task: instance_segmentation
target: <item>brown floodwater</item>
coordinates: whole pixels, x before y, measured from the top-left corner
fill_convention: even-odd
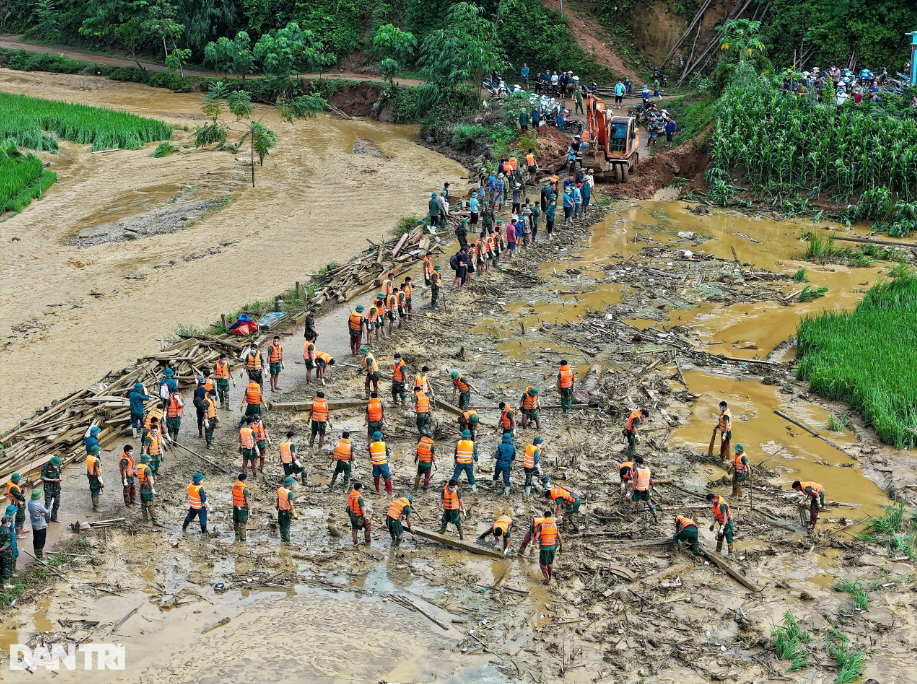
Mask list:
[[[61,179],[41,199],[0,224],[6,267],[0,273],[0,313],[4,321],[4,382],[0,395],[0,430],[5,430],[50,400],[80,388],[156,349],[158,340],[169,338],[180,325],[203,327],[250,301],[270,298],[332,261],[343,262],[367,246],[366,237],[376,241],[390,233],[399,217],[425,213],[430,194],[448,180],[458,189],[465,171],[461,165],[417,144],[417,127],[322,116],[293,124],[283,123],[272,109],[256,105],[254,117],[278,133],[278,145],[256,171],[256,187],[252,189],[245,155],[193,149],[190,130],[202,120],[199,94],[182,94],[94,77],[16,72],[0,68],[0,90],[125,110],[189,128],[174,132],[180,152],[157,160],[150,157],[155,146],[92,155],[90,146],[62,143],[60,155],[42,155]],[[134,216],[173,199],[179,203],[186,192],[199,199],[232,197],[228,206],[177,232],[87,248],[65,246],[66,240],[84,229]],[[382,156],[352,153],[357,137],[372,142]],[[229,118],[231,142],[240,138],[242,129]]]

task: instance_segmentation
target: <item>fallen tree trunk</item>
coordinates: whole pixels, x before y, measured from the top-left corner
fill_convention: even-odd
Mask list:
[[[735,570],[714,552],[702,546],[700,548],[703,555],[712,563],[718,567],[735,580],[750,590],[757,593],[761,590],[741,574]]]
[[[917,248],[917,244],[913,243],[904,243],[884,240],[865,238],[842,237],[842,236],[835,235],[834,240],[848,241],[858,243],[875,244],[899,247],[913,248]]]
[[[416,536],[443,544],[450,547],[477,554],[499,559],[503,559],[506,557],[500,552],[478,546],[474,544],[436,533],[420,527],[414,526],[411,531]]]

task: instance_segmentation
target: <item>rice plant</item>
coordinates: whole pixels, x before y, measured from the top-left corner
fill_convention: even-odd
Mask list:
[[[826,649],[828,653],[835,661],[839,667],[839,671],[834,684],[851,684],[859,679],[865,667],[866,661],[865,650],[850,648],[849,640],[847,636],[832,628],[828,630],[826,637]]]
[[[169,141],[162,141],[155,149],[151,156],[155,158],[161,158],[173,153],[179,152],[179,148]]]
[[[19,212],[36,197],[41,197],[46,189],[56,182],[57,174],[45,170],[42,161],[32,154],[22,154],[13,140],[6,140],[0,146],[0,213],[8,211]]]
[[[801,268],[794,273],[792,277],[794,281],[799,282],[809,282],[807,275],[807,269]]]
[[[869,599],[866,588],[861,579],[851,580],[847,578],[837,577],[832,587],[836,591],[850,594],[853,596],[855,608],[862,611],[869,611]]]
[[[884,514],[880,516],[869,516],[864,532],[867,534],[882,535],[889,535],[900,531],[905,522],[905,507],[903,502],[898,502],[891,506],[883,506]]]
[[[912,324],[917,318],[917,277],[909,273],[875,285],[853,311],[828,311],[804,317],[797,329],[798,378],[809,381],[812,390],[831,400],[843,401],[859,412],[881,440],[900,449],[917,447],[917,376],[917,325]]]
[[[137,149],[150,142],[171,139],[172,127],[162,122],[128,113],[83,105],[42,99],[0,92],[0,138],[12,138],[19,146],[39,150],[57,152],[58,146],[57,141],[43,132],[50,131],[59,138],[82,144],[91,144],[94,151],[113,148],[128,149]]]
[[[812,301],[815,299],[823,297],[828,290],[828,288],[823,286],[814,288],[808,285],[806,285],[800,293],[797,298],[799,302],[805,302]]]
[[[780,624],[772,626],[771,635],[771,640],[778,658],[791,661],[790,671],[798,670],[809,666],[809,654],[805,645],[811,641],[811,637],[808,633],[801,631],[797,622],[791,611],[787,610]]]
[[[847,423],[847,413],[840,417],[838,417],[833,414],[829,414],[828,421],[828,426],[831,431],[838,433],[842,433]]]

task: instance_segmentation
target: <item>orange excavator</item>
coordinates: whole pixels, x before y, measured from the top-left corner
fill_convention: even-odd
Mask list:
[[[627,174],[635,169],[639,161],[639,133],[635,118],[626,116],[613,116],[603,100],[590,93],[585,100],[585,113],[587,120],[587,130],[583,132],[583,141],[590,145],[583,156],[583,165],[594,168],[599,178],[607,178],[614,182],[626,182]]]

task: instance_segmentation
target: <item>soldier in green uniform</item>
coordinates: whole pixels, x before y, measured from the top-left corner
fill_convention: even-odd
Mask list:
[[[10,527],[11,518],[8,516],[3,516],[0,520],[0,575],[3,581],[3,587],[6,589],[12,589],[11,579],[13,572],[12,538],[13,534]]]
[[[438,302],[439,294],[442,288],[442,282],[440,273],[441,269],[440,265],[434,265],[434,271],[431,275],[431,306],[434,310],[438,308]]]
[[[44,494],[44,502],[51,512],[51,522],[58,522],[58,513],[60,501],[62,474],[61,470],[62,462],[58,456],[52,456],[50,461],[42,466],[41,473],[41,480],[43,484]]]
[[[87,468],[87,475],[91,496],[93,511],[98,511],[99,500],[104,484],[101,475],[101,471],[102,465],[100,455],[101,450],[99,446],[93,446],[86,460]]]
[[[291,542],[291,522],[293,518],[298,517],[293,506],[293,499],[292,492],[295,482],[292,477],[285,477],[283,484],[278,490],[277,502],[278,520],[282,542]]]
[[[233,507],[233,518],[234,530],[238,541],[246,541],[246,529],[251,507],[250,493],[246,486],[245,482],[247,478],[247,474],[243,471],[238,476],[237,482],[231,488]]]
[[[140,486],[140,490],[141,504],[144,521],[148,520],[154,524],[158,525],[155,517],[154,506],[155,500],[154,477],[152,469],[150,465],[151,461],[149,454],[143,454],[141,457],[141,462],[137,469],[137,475]]]
[[[26,501],[19,484],[21,476],[17,471],[10,476],[10,482],[7,486],[7,494],[11,504],[13,504],[17,507],[17,511],[15,515],[15,532],[18,537],[24,537],[26,533],[21,532],[24,526]]]

